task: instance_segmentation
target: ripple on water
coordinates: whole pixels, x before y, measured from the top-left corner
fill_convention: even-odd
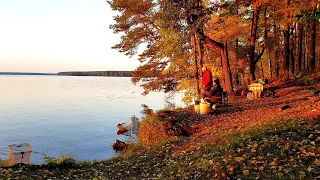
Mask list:
[[[135,86],[131,83],[130,78],[102,77],[80,77],[58,76],[0,76],[0,83],[1,90],[0,97],[0,133],[0,157],[7,159],[8,150],[7,145],[18,143],[29,143],[36,152],[44,152],[51,156],[58,157],[61,153],[72,152],[79,159],[83,160],[96,159],[106,159],[116,155],[110,146],[114,143],[115,139],[126,140],[126,137],[117,135],[117,124],[129,121],[132,115],[141,116],[141,104],[146,104],[152,109],[160,109],[165,107],[163,92],[155,92],[145,96],[141,95],[143,89],[139,86]],[[42,155],[33,153],[31,156],[31,163],[40,163],[44,160]],[[174,100],[180,104],[178,97]]]

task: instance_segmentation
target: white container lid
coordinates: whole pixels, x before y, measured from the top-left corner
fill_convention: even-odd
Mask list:
[[[13,144],[8,146],[10,147],[8,147],[10,152],[15,153],[29,152],[33,151],[32,150],[31,146],[27,143],[24,143],[20,144]]]

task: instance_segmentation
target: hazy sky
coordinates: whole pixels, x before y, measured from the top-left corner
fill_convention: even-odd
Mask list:
[[[114,23],[111,17],[116,14],[110,8],[106,0],[0,0],[0,71],[39,72],[77,71],[94,70],[132,70],[140,64],[136,58],[130,58],[110,48],[120,40],[120,36],[115,34],[109,29],[109,25]]]

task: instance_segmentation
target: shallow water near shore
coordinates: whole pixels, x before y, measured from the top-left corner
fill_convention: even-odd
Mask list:
[[[156,110],[164,108],[166,105],[165,100],[167,95],[162,92],[153,92],[146,96],[140,94],[144,91],[140,86],[136,86],[131,83],[130,78],[118,77],[81,77],[59,76],[12,76],[6,75],[0,77],[0,158],[7,159],[8,149],[8,145],[19,143],[28,143],[33,147],[33,152],[30,159],[32,164],[39,164],[43,162],[43,156],[39,153],[44,153],[49,156],[57,157],[63,153],[72,153],[77,160],[99,160],[111,158],[116,155],[111,146],[117,139],[125,141],[130,139],[122,135],[117,135],[117,124],[130,121],[133,115],[141,119],[143,117],[141,104],[146,104],[150,108]],[[176,106],[183,106],[181,99],[181,94],[177,94],[171,102],[175,102]]]

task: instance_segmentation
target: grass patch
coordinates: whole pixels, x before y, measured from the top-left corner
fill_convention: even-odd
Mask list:
[[[298,178],[304,179],[320,176],[320,151],[319,124],[318,120],[295,120],[265,125],[253,130],[242,133],[230,133],[224,134],[228,142],[216,145],[209,145],[206,143],[195,151],[178,156],[173,158],[168,166],[164,168],[164,172],[161,178],[168,179],[173,178],[173,175],[177,174],[183,178],[213,178],[222,179],[226,178],[237,179],[254,179],[258,178],[263,179],[283,179]]]
[[[8,167],[9,163],[8,165],[8,160],[7,160],[0,158],[0,167]]]
[[[44,158],[44,164],[55,164],[59,165],[68,164],[74,164],[76,162],[74,153],[72,152],[62,152],[59,157],[56,158],[54,157],[49,156],[45,154],[43,154]]]

